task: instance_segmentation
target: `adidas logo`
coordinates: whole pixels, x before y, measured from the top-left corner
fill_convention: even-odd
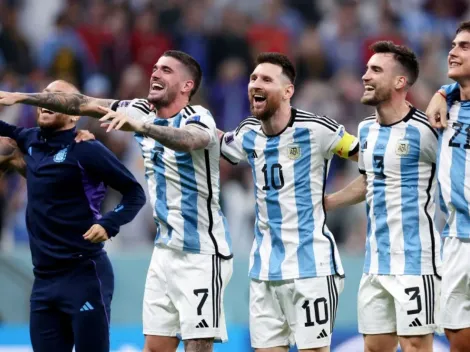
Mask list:
[[[323,329],[319,335],[318,334],[317,339],[319,339],[327,337],[328,335],[324,329]]]
[[[422,325],[419,319],[417,317],[409,326],[409,327],[413,327],[422,326]]]
[[[94,307],[87,301],[82,307],[80,310],[80,312],[92,310],[94,310]]]
[[[209,327],[205,320],[206,319],[202,319],[200,323],[195,327],[198,328],[207,328]]]
[[[258,156],[255,150],[254,152],[253,150],[252,154],[252,158],[258,158]]]

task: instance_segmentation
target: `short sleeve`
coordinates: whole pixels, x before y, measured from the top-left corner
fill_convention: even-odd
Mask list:
[[[361,174],[365,174],[366,173],[365,169],[364,156],[363,150],[361,150],[362,146],[365,145],[366,141],[364,139],[364,141],[360,139],[361,134],[360,133],[362,125],[363,124],[359,124],[357,135],[359,136],[358,147],[358,167],[359,171]]]
[[[421,129],[421,136],[420,140],[421,148],[420,146],[421,158],[425,161],[431,163],[436,163],[437,156],[438,142],[438,135],[436,131],[425,121]]]
[[[221,153],[222,157],[232,164],[237,164],[241,161],[246,161],[247,157],[245,152],[243,148],[242,138],[242,134],[238,134],[234,131],[228,132],[223,135],[221,141],[220,140],[221,146]]]
[[[216,124],[212,115],[208,110],[200,106],[187,106],[185,110],[186,119],[184,123],[185,126],[191,126],[199,129],[204,131],[208,133],[210,137],[209,147],[214,145],[218,143],[218,138]]]
[[[135,99],[133,100],[120,100],[114,101],[112,105],[111,104],[111,109],[117,112],[123,113],[130,117],[140,121],[149,121],[153,122],[153,118],[149,116],[152,109],[148,101],[144,99]]]
[[[444,90],[446,94],[446,99],[448,107],[449,110],[452,105],[453,105],[454,101],[459,100],[460,100],[460,87],[458,83],[454,83],[452,84],[440,86],[442,87],[440,89]]]
[[[346,132],[345,128],[332,119],[325,117],[318,117],[318,122],[319,126],[315,137],[319,144],[323,155],[327,159],[331,159],[334,153],[342,158],[348,158],[358,152],[358,141],[356,137]]]

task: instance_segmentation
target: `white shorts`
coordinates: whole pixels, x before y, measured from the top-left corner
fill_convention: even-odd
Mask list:
[[[337,276],[322,277],[277,281],[261,281],[252,279],[250,285],[250,328],[251,344],[253,348],[267,348],[281,346],[287,346],[297,344],[298,349],[318,348],[330,345],[338,301],[338,296],[342,292],[344,284],[343,279]]]
[[[417,336],[430,334],[435,332],[437,328],[436,316],[438,316],[439,306],[440,279],[433,275],[387,275],[363,274],[360,284],[358,296],[358,318],[359,332],[363,334],[376,334],[395,333],[399,336]]]
[[[444,242],[443,251],[443,273],[441,299],[441,324],[443,328],[454,329],[470,328],[470,240],[451,237],[447,237]]]
[[[213,338],[217,341],[224,342],[228,340],[227,335],[223,305],[223,299],[224,291],[232,275],[233,260],[224,260],[214,255],[208,255],[189,253],[176,250],[163,246],[155,246],[147,274],[143,303],[143,331],[144,335],[165,336],[176,336],[184,340],[202,338]]]

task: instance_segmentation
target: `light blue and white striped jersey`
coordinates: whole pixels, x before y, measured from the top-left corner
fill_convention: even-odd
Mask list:
[[[439,133],[438,168],[438,177],[440,193],[440,202],[441,208],[446,216],[446,223],[444,227],[442,235],[446,237],[470,238],[470,126],[470,101],[460,101],[460,92],[458,84],[447,85],[442,87],[446,90],[448,106],[448,127]]]
[[[251,253],[249,274],[251,278],[262,280],[282,280],[323,276],[335,274],[344,275],[343,269],[333,235],[327,227],[323,199],[330,158],[346,134],[343,127],[327,117],[321,117],[292,108],[291,119],[286,129],[276,136],[267,136],[262,130],[260,121],[253,117],[243,120],[236,131],[225,134],[221,142],[221,151],[223,156],[233,164],[243,160],[250,164],[255,185],[256,212],[255,237]],[[353,138],[353,142],[357,147],[357,139]]]
[[[219,170],[220,148],[215,122],[209,111],[201,106],[187,106],[176,115],[168,119],[158,118],[147,101],[140,99],[135,99],[131,101],[115,101],[112,106],[113,110],[120,111],[135,119],[151,122],[156,125],[180,128],[190,124],[207,132],[211,139],[210,144],[205,149],[188,152],[178,152],[164,146],[156,140],[138,134],[134,135],[141,148],[144,161],[146,178],[155,221],[157,225],[157,235],[154,243],[161,243],[175,249],[194,253],[209,254],[217,254],[224,258],[232,257],[231,243],[226,220],[220,208],[219,199]]]
[[[388,275],[421,275],[434,274],[439,275],[441,263],[440,258],[440,236],[434,225],[435,207],[434,195],[436,190],[436,168],[437,134],[421,111],[412,108],[406,117],[400,121],[391,125],[380,125],[374,116],[367,118],[359,124],[358,133],[360,142],[359,163],[359,171],[365,175],[367,180],[366,209],[368,217],[364,273]]]

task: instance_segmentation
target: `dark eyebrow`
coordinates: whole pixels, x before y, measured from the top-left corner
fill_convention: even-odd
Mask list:
[[[462,45],[470,45],[470,41],[454,41],[453,40],[452,45],[464,46]]]
[[[162,64],[161,69],[167,69],[171,71],[172,71],[174,70],[170,67],[165,65],[163,65]]]

